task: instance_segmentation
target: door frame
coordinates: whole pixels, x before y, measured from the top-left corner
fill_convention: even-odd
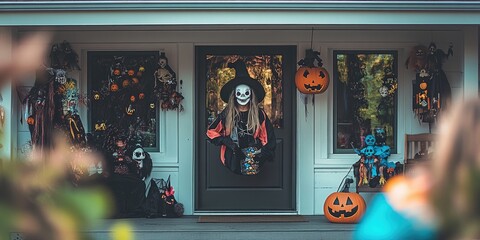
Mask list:
[[[194,94],[196,100],[194,104],[194,129],[198,129],[194,134],[194,151],[193,186],[194,190],[192,211],[194,215],[227,215],[231,214],[242,215],[266,215],[291,214],[293,215],[298,214],[298,188],[297,169],[297,153],[296,149],[297,141],[297,119],[296,115],[297,111],[297,95],[294,78],[297,67],[296,62],[298,49],[298,45],[293,44],[287,45],[263,45],[260,44],[256,45],[200,45],[194,46],[194,66],[195,78],[194,83],[195,87]],[[201,96],[198,81],[201,72],[198,68],[197,64],[201,58],[198,53],[198,49],[207,47],[216,48],[215,53],[222,52],[218,54],[240,54],[245,52],[249,49],[260,49],[263,47],[267,47],[271,49],[286,47],[292,48],[286,50],[286,55],[292,58],[291,66],[286,66],[292,74],[289,79],[283,79],[283,89],[289,89],[291,98],[290,103],[291,114],[293,114],[291,122],[291,155],[292,167],[291,171],[292,187],[292,196],[293,206],[292,210],[273,210],[257,211],[235,210],[220,211],[204,210],[197,210],[198,196],[199,198],[198,188],[199,178],[198,173],[199,157],[200,153],[199,144],[201,140],[205,133],[197,132],[200,128],[200,123],[197,119],[201,110],[200,107]],[[252,51],[252,55],[259,51]]]

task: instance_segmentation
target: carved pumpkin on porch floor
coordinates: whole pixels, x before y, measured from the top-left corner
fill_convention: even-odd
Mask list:
[[[324,204],[324,214],[327,219],[331,222],[336,223],[355,223],[359,221],[364,213],[366,208],[366,205],[364,200],[359,194],[350,192],[334,192],[327,197]]]
[[[295,77],[295,83],[297,88],[301,93],[308,94],[317,94],[325,92],[329,85],[330,80],[329,78],[329,74],[323,66],[322,59],[320,59],[318,51],[313,51],[313,49],[307,49],[306,52],[306,57],[298,62],[298,64],[300,67],[297,71]],[[318,62],[318,66],[313,65],[315,60],[319,61]]]

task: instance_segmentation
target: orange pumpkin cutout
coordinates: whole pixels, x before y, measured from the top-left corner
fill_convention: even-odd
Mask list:
[[[142,100],[145,98],[145,94],[143,93],[139,93],[139,99]]]
[[[360,195],[356,193],[346,192],[336,192],[329,195],[325,201],[324,206],[324,214],[327,219],[331,222],[336,223],[355,223],[359,221],[365,212],[366,206],[364,199]]]
[[[129,69],[127,73],[128,75],[129,76],[134,76],[135,72],[132,68],[130,71]]]
[[[135,102],[136,98],[136,97],[132,95],[131,97],[130,95],[130,100],[131,102]]]
[[[110,87],[110,91],[113,92],[117,92],[119,90],[119,86],[115,83],[113,83]]]
[[[121,73],[122,72],[118,69],[115,69],[113,73],[115,76],[119,76]]]
[[[30,115],[27,119],[27,123],[30,125],[34,125],[35,121],[35,119],[31,116]]]
[[[125,88],[129,86],[130,85],[130,81],[127,79],[125,79],[122,83],[122,87]]]
[[[329,85],[330,80],[329,78],[329,74],[325,68],[321,67],[300,67],[297,71],[295,77],[295,82],[297,89],[301,92],[305,94],[317,94],[322,93],[326,91]]]

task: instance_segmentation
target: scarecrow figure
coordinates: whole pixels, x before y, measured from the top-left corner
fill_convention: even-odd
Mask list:
[[[220,157],[222,164],[236,174],[249,175],[254,175],[260,173],[260,166],[267,160],[272,160],[274,157],[274,152],[276,145],[276,140],[273,127],[265,111],[258,106],[265,96],[265,91],[260,83],[249,76],[244,61],[238,61],[228,67],[235,67],[236,73],[235,78],[226,83],[221,89],[220,94],[221,98],[224,102],[228,103],[226,107],[217,117],[209,127],[206,133],[210,142],[218,146],[221,146]]]

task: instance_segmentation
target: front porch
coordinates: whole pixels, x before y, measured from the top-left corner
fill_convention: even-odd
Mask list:
[[[164,239],[227,239],[231,240],[260,239],[274,239],[278,240],[289,239],[300,239],[304,240],[313,239],[317,240],[322,239],[351,239],[352,234],[355,227],[355,224],[334,224],[329,222],[322,216],[304,216],[309,222],[288,222],[266,223],[197,223],[198,216],[186,216],[181,218],[165,218],[147,219],[143,218],[131,219],[108,219],[93,228],[85,231],[95,239],[112,239],[112,226],[122,222],[128,223],[131,227],[133,239],[151,240]]]

